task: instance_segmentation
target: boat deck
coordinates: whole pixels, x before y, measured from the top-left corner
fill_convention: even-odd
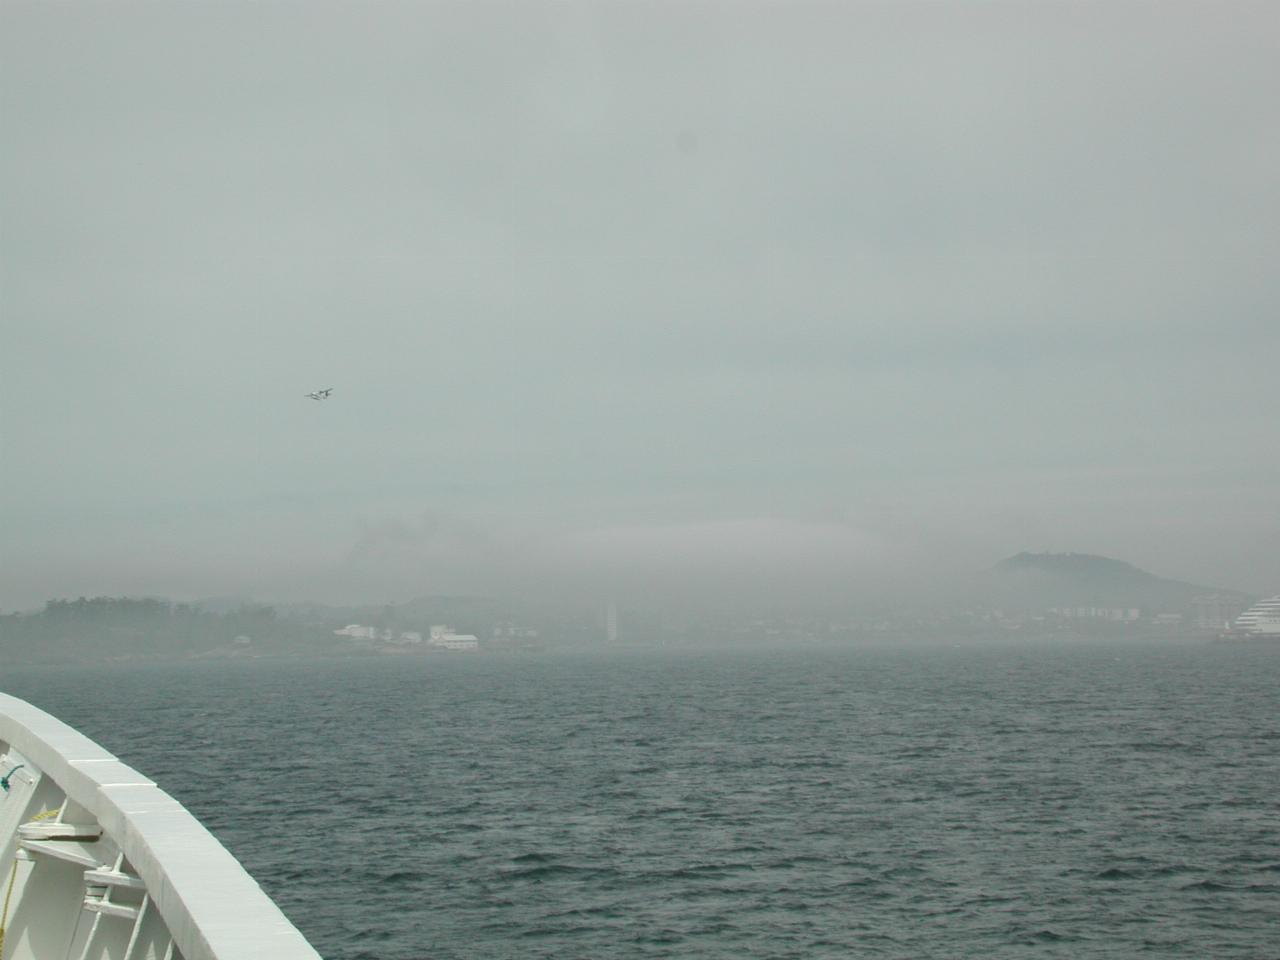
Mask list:
[[[49,714],[21,700],[0,693],[0,957],[4,960],[45,960],[49,958],[109,960],[318,960],[318,954],[228,851],[175,799],[97,744]]]

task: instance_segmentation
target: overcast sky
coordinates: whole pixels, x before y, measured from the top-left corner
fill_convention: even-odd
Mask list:
[[[29,608],[50,597],[107,594],[383,602],[432,593],[567,590],[637,593],[875,590],[981,568],[1022,549],[1104,553],[1167,576],[1264,593],[1280,592],[1280,198],[1280,7],[1273,3],[666,3],[6,2],[0,11],[2,148],[0,402],[0,609]]]

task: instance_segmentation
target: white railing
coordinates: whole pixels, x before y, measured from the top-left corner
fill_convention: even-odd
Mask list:
[[[175,799],[91,740],[45,712],[21,700],[0,693],[0,754],[9,758],[1,776],[20,764],[10,777],[10,787],[0,794],[0,898],[7,882],[11,894],[18,871],[16,857],[30,859],[19,833],[20,824],[28,824],[22,836],[32,834],[30,822],[50,800],[64,799],[57,821],[95,819],[103,837],[145,885],[146,899],[163,920],[176,951],[185,960],[320,960],[317,953],[229,852]],[[27,908],[23,927],[29,938],[35,922],[63,922]],[[13,957],[18,944],[5,945],[4,958]],[[78,927],[80,916],[65,919]],[[98,868],[113,869],[113,863],[101,863]],[[26,845],[39,849],[41,844],[28,840]]]

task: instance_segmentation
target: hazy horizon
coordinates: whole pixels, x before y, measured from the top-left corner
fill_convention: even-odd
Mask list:
[[[1268,3],[472,4],[451,3],[55,4],[10,0],[0,47],[0,611],[81,595],[224,596],[344,604],[452,593],[707,598],[879,596],[952,581],[1023,550],[1104,554],[1170,578],[1265,595],[1280,592],[1280,478],[1272,422],[1279,404],[1280,10]]]

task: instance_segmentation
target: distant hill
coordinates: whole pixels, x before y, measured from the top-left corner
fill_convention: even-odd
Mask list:
[[[194,601],[191,605],[212,614],[221,615],[234,612],[241,609],[257,606],[262,606],[251,598],[239,596],[221,596],[205,598]]]
[[[1073,607],[1138,608],[1148,611],[1181,611],[1189,609],[1193,598],[1214,593],[1243,600],[1248,598],[1243,593],[1158,577],[1123,561],[1096,555],[1073,553],[1023,553],[1002,560],[983,577],[983,588],[991,602],[1028,608]]]

